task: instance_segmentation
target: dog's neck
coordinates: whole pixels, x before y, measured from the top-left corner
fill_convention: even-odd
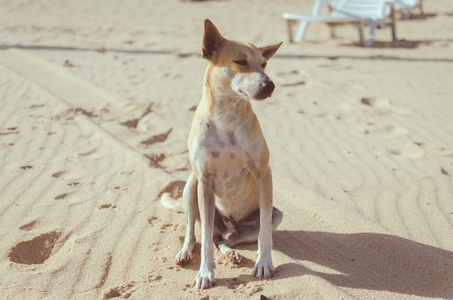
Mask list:
[[[203,100],[200,109],[203,109],[203,113],[208,120],[214,123],[219,127],[226,129],[229,131],[234,131],[237,126],[250,119],[250,116],[254,114],[249,100],[238,94],[232,90],[229,84],[219,82],[219,78],[215,76],[211,69],[214,66],[210,65],[207,69],[205,74],[203,92]]]

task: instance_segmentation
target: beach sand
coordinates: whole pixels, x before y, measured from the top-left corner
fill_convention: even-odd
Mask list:
[[[449,0],[424,1],[425,16],[416,15],[409,20],[397,20],[398,43],[391,43],[390,28],[378,30],[373,47],[359,48],[357,30],[348,26],[337,29],[338,39],[329,39],[329,29],[320,23],[310,26],[305,43],[290,45],[282,12],[310,13],[312,0],[258,1],[101,0],[97,1],[1,1],[0,21],[0,299],[385,299],[453,298],[453,38],[453,9]],[[190,287],[200,264],[200,245],[196,244],[193,261],[182,268],[173,263],[185,232],[185,214],[163,207],[159,196],[166,191],[180,204],[182,188],[190,173],[187,139],[194,110],[200,99],[206,61],[201,58],[203,20],[209,17],[226,38],[249,41],[259,46],[285,42],[268,64],[267,72],[277,86],[271,99],[252,103],[270,148],[274,185],[274,205],[284,212],[284,219],[273,236],[273,262],[278,272],[272,280],[260,281],[251,276],[257,244],[237,246],[245,261],[236,267],[215,251],[217,285],[203,292]]]

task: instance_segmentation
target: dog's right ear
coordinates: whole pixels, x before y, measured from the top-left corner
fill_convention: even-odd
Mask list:
[[[215,55],[218,50],[225,40],[216,27],[210,20],[206,19],[205,22],[205,29],[204,33],[202,53],[202,57],[208,60],[212,59]]]

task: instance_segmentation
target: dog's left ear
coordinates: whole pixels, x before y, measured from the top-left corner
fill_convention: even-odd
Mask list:
[[[276,52],[282,44],[284,42],[281,42],[277,44],[258,48],[262,55],[266,60],[269,60]]]
[[[218,30],[217,28],[210,20],[206,19],[205,22],[205,28],[203,40],[202,57],[208,60],[212,59],[216,51],[218,51],[218,50],[225,40]]]

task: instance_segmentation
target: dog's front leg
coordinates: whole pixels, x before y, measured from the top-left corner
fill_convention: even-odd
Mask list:
[[[254,267],[252,274],[260,279],[266,278],[267,279],[271,277],[275,272],[272,261],[271,251],[272,243],[272,221],[273,201],[272,176],[270,167],[268,166],[263,170],[253,169],[252,173],[257,181],[260,212],[260,229],[258,237],[258,244],[257,261]]]
[[[199,218],[198,198],[197,193],[198,187],[197,189],[198,184],[196,176],[192,172],[184,188],[183,194],[183,198],[186,206],[187,222],[187,226],[185,238],[183,246],[180,252],[176,255],[175,260],[175,264],[180,265],[190,261],[192,257],[192,251],[194,247],[196,241],[195,232],[195,226],[196,222]]]
[[[202,240],[201,243],[201,263],[199,272],[194,281],[193,285],[200,289],[208,288],[215,284],[214,273],[215,262],[214,261],[213,235],[214,231],[215,205],[215,197],[213,189],[213,185],[211,175],[201,175],[199,179],[198,190],[198,195],[200,215]]]

